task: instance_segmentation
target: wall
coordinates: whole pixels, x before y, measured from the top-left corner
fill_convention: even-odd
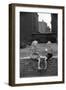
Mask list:
[[[57,27],[58,23],[58,15],[56,14],[51,14],[51,20],[52,26],[51,24],[52,30],[52,32],[56,33],[55,34],[54,38],[56,38],[55,40],[57,43],[57,39],[58,35],[57,37],[58,25]]]
[[[31,13],[27,12],[21,12],[20,15],[20,47],[22,47],[24,43],[25,44],[30,44],[32,39],[32,33],[38,33],[38,14],[36,13],[29,12]]]
[[[65,2],[66,0],[0,0],[0,90],[65,90],[66,84],[66,83],[64,84],[46,85],[35,86],[31,86],[21,87],[23,86],[19,87],[12,87],[8,86],[8,52],[9,54],[8,49],[8,39],[9,41],[8,37],[9,39],[8,32],[8,4],[11,3],[15,2],[18,3],[18,2],[21,3],[25,3],[40,4],[44,4],[48,5],[46,4],[51,5],[62,5],[63,7],[63,4],[66,8],[65,4],[66,4]],[[66,23],[66,18],[65,21]],[[65,33],[66,35],[66,30]],[[66,36],[65,37],[66,39]],[[66,62],[65,63],[66,65]],[[66,66],[65,67],[66,69]]]

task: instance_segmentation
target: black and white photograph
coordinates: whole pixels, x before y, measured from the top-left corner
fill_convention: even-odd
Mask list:
[[[31,77],[46,76],[54,76],[58,75],[58,57],[57,59],[58,55],[58,38],[57,40],[58,35],[57,32],[58,34],[58,29],[57,27],[58,21],[57,17],[58,19],[58,15],[53,13],[52,14],[50,13],[40,13],[32,12],[34,13],[30,12],[20,12],[20,78],[27,77]]]
[[[56,6],[40,5],[21,4],[20,4],[10,4],[9,9],[9,36],[10,34],[9,41],[9,77],[9,84],[12,86],[31,85],[48,84],[53,84],[64,83],[64,7],[60,6]]]

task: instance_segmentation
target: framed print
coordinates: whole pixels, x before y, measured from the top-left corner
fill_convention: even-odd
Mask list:
[[[64,7],[62,6],[58,6],[40,5],[22,4],[9,4],[9,85],[14,86],[18,86],[23,85],[21,86],[28,85],[34,85],[49,84],[53,84],[64,83]]]

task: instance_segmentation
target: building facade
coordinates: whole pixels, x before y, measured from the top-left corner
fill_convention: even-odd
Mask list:
[[[32,33],[38,33],[38,14],[37,13],[27,12],[20,12],[20,47],[22,47],[24,45],[29,44],[32,40]]]

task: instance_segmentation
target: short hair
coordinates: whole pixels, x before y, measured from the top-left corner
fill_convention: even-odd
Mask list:
[[[37,39],[36,41],[35,39],[32,43],[32,45],[37,45],[38,43]]]

